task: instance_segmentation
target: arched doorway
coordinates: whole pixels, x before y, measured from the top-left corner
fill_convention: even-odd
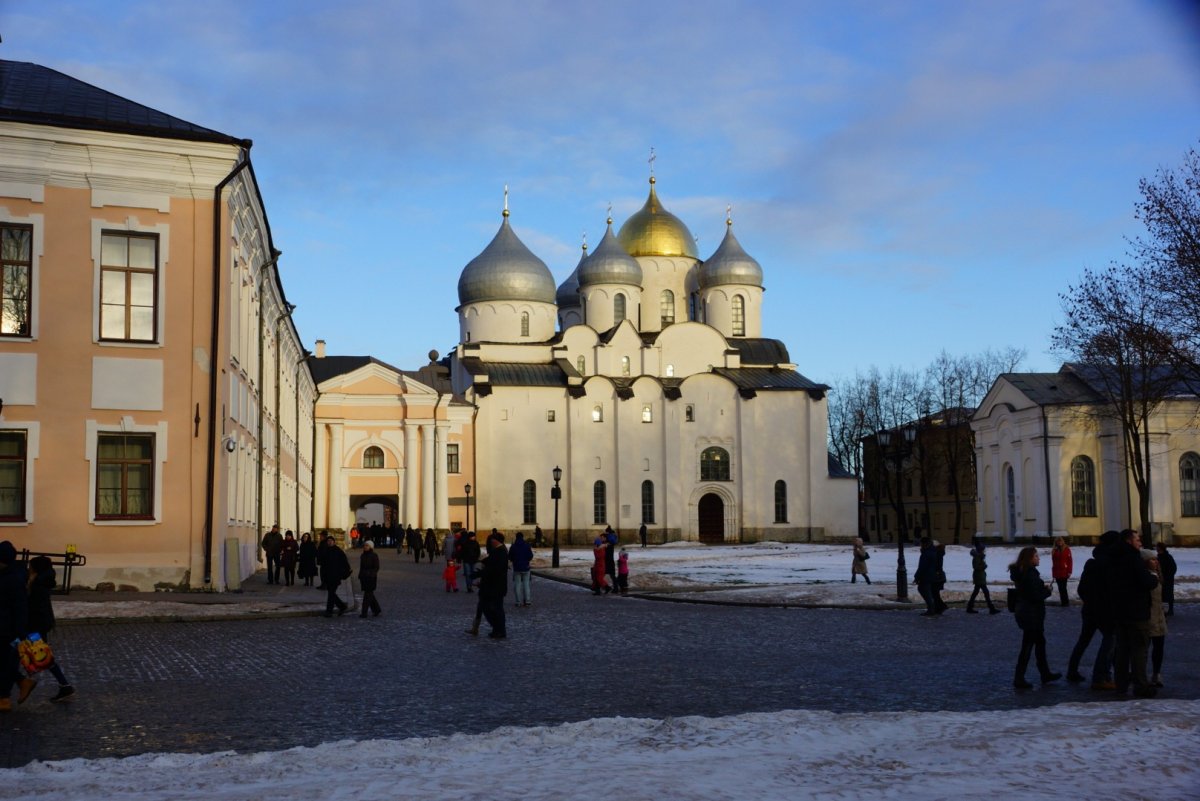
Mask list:
[[[698,505],[698,525],[700,541],[706,543],[724,543],[724,503],[721,497],[714,493],[707,493],[700,498]]]
[[[398,497],[383,495],[351,495],[350,504],[355,523],[360,531],[360,542],[371,539],[378,547],[389,547],[395,544],[396,540],[395,524],[402,522],[398,520]]]

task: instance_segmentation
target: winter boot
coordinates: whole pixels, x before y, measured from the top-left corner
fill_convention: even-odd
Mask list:
[[[51,698],[50,701],[57,702],[65,700],[73,696],[76,691],[72,685],[61,685],[56,695]]]

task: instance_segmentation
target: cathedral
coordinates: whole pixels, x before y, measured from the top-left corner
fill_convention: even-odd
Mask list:
[[[727,215],[725,237],[714,253],[702,261],[688,227],[660,204],[653,175],[647,200],[614,234],[611,217],[602,240],[558,287],[547,265],[524,245],[510,224],[507,204],[496,237],[462,270],[458,284],[459,342],[447,360],[453,395],[474,406],[474,502],[478,527],[529,531],[537,524],[548,534],[555,518],[567,544],[585,544],[607,526],[631,536],[644,524],[651,542],[687,540],[715,543],[846,540],[856,535],[857,486],[827,452],[827,387],[800,374],[782,341],[762,337],[764,274],[761,265],[742,248]],[[558,503],[551,500],[555,469],[561,471]]]

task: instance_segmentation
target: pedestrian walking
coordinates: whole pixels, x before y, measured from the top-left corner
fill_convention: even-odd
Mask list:
[[[627,549],[622,546],[617,562],[617,588],[621,596],[628,595],[629,579],[629,559]]]
[[[327,593],[327,601],[325,613],[325,617],[332,617],[335,607],[339,616],[345,613],[350,605],[338,598],[337,591],[339,586],[342,581],[349,579],[352,574],[350,563],[344,551],[337,545],[333,535],[327,535],[324,548],[321,552],[320,559],[320,576],[322,584]]]
[[[286,530],[280,551],[279,558],[285,585],[294,586],[299,547],[292,530]]]
[[[1091,673],[1091,689],[1095,691],[1109,691],[1117,689],[1112,677],[1115,619],[1111,583],[1111,559],[1114,548],[1119,544],[1120,536],[1117,531],[1111,530],[1102,534],[1089,559],[1085,562],[1075,591],[1082,603],[1081,612],[1082,627],[1069,659],[1067,673],[1068,682],[1082,682],[1088,679],[1079,672],[1081,660],[1096,633],[1100,632],[1101,638]]]
[[[529,607],[531,600],[530,587],[531,563],[533,556],[533,550],[524,537],[523,533],[518,532],[511,548],[508,552],[508,558],[512,565],[514,598],[516,607]]]
[[[1121,534],[1121,542],[1116,546],[1112,563],[1113,594],[1116,612],[1116,642],[1114,652],[1114,677],[1117,694],[1125,695],[1132,684],[1135,697],[1154,697],[1156,690],[1150,683],[1146,668],[1149,645],[1149,623],[1151,603],[1150,593],[1158,583],[1156,575],[1152,573],[1141,556],[1141,535],[1136,531],[1127,528]]]
[[[366,540],[363,545],[360,561],[359,578],[360,586],[363,592],[360,618],[365,619],[369,610],[374,618],[381,614],[381,608],[375,594],[380,566],[380,560],[372,540]]]
[[[463,580],[468,593],[472,594],[476,570],[480,555],[480,546],[476,539],[476,532],[468,531],[460,544],[458,556],[463,568]]]
[[[1068,580],[1073,573],[1073,564],[1072,553],[1064,538],[1060,536],[1055,541],[1052,552],[1052,576],[1058,587],[1061,606],[1069,606],[1069,599],[1067,588]]]
[[[860,574],[869,586],[871,582],[868,572],[867,560],[871,557],[865,546],[862,538],[855,538],[852,550],[852,575],[851,582],[856,583],[857,578]]]
[[[1151,684],[1156,688],[1163,688],[1162,675],[1165,640],[1167,629],[1163,598],[1163,589],[1161,577],[1161,566],[1155,550],[1142,549],[1142,556],[1148,567],[1159,579],[1159,584],[1151,590],[1151,606],[1148,631],[1150,640]]]
[[[27,582],[28,596],[28,632],[40,635],[41,639],[49,644],[49,634],[55,627],[55,619],[52,602],[51,593],[56,586],[56,573],[49,557],[42,555],[30,560]],[[55,679],[58,685],[58,691],[50,700],[54,702],[64,701],[74,695],[76,691],[67,679],[56,654],[54,660],[47,669]],[[22,686],[19,698],[19,703],[24,701],[32,690],[35,683],[30,676]]]
[[[275,523],[262,538],[261,545],[266,558],[267,570],[267,584],[278,584],[280,567],[279,558],[282,547],[283,539],[279,525]]]
[[[602,536],[595,538],[593,545],[593,565],[591,571],[592,584],[591,588],[594,595],[608,594],[612,589],[607,585],[605,560],[607,544]]]
[[[16,648],[9,644],[24,638],[28,632],[28,595],[25,570],[18,561],[15,547],[9,541],[0,542],[0,712],[12,711],[11,693],[14,685],[21,681],[21,694],[26,698],[36,684],[29,679],[22,679],[19,667],[19,657]]]
[[[934,590],[935,576],[937,569],[937,553],[930,538],[925,537],[920,540],[920,549],[917,569],[914,576],[918,591],[926,605],[926,611],[920,615],[930,617],[940,615],[941,611],[935,602]]]
[[[982,592],[990,614],[997,614],[1001,611],[993,604],[987,582],[986,547],[982,539],[975,537],[970,554],[972,558],[972,572],[973,590],[966,607],[966,613],[977,613],[974,607],[976,597]]]
[[[317,590],[326,590],[323,578],[320,573],[320,568],[323,563],[324,552],[332,538],[325,529],[322,534],[318,535],[316,539],[316,564],[321,583],[317,586]]]
[[[503,536],[496,531],[489,538],[487,555],[483,562],[479,591],[483,614],[492,630],[487,636],[491,639],[503,639],[507,638],[506,620],[503,600],[507,593],[508,555]]]
[[[428,556],[429,564],[433,563],[435,556],[439,549],[436,536],[432,528],[427,528],[425,535],[424,546],[424,550]]]
[[[932,543],[934,551],[934,570],[933,581],[931,586],[936,614],[940,615],[949,608],[943,600],[941,594],[945,586],[947,579],[944,569],[946,546],[935,539]]]
[[[1010,576],[1015,587],[1016,602],[1015,609],[1016,621],[1022,632],[1022,642],[1013,680],[1014,688],[1027,690],[1033,686],[1024,679],[1031,652],[1034,653],[1042,684],[1046,684],[1061,678],[1061,674],[1052,671],[1049,666],[1046,653],[1046,643],[1044,634],[1045,600],[1051,593],[1050,588],[1043,582],[1037,569],[1040,559],[1036,547],[1028,546],[1020,551],[1017,561],[1009,566]]]
[[[410,527],[407,531],[408,543],[409,552],[414,556],[414,563],[419,564],[423,554],[423,537],[419,531]]]
[[[1155,546],[1161,575],[1160,580],[1162,587],[1162,600],[1165,607],[1165,616],[1169,617],[1173,615],[1174,599],[1174,582],[1177,571],[1177,564],[1175,558],[1169,552],[1166,544],[1160,540]]]
[[[308,587],[313,586],[313,579],[317,574],[317,548],[310,533],[306,532],[302,534],[297,553],[298,567],[298,575],[304,582],[304,586]]]
[[[443,570],[442,576],[444,580],[446,592],[458,592],[457,579],[458,564],[451,558],[445,560],[445,566]]]

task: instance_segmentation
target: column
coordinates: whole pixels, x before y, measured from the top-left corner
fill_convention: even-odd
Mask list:
[[[434,463],[435,459],[434,436],[434,423],[424,423],[420,425],[422,444],[421,454],[422,458],[421,480],[421,529],[435,527],[434,502]]]
[[[434,501],[435,521],[435,530],[444,531],[449,529],[447,454],[447,445],[450,431],[449,422],[438,422],[435,427],[436,443],[436,448],[434,469],[435,479],[435,497]]]
[[[326,522],[328,527],[350,529],[346,522],[347,514],[344,508],[348,504],[343,496],[343,477],[342,473],[343,453],[343,425],[334,423],[330,428],[328,506]]]
[[[404,460],[404,505],[400,513],[401,518],[399,522],[409,525],[416,523],[418,507],[418,488],[419,472],[417,459],[418,451],[417,439],[418,431],[417,425],[406,420],[404,424],[405,443]]]

